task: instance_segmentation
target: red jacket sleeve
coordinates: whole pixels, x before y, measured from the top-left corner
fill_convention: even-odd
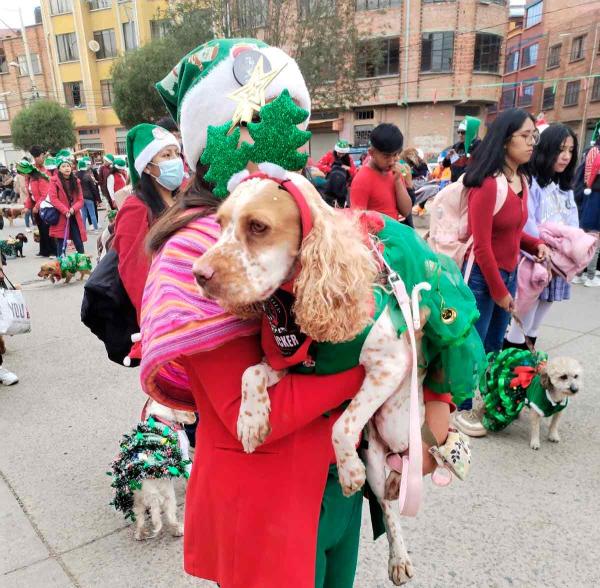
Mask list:
[[[369,200],[371,191],[368,180],[365,174],[360,173],[360,169],[352,181],[350,192],[350,197],[351,209],[369,210]]]
[[[495,301],[499,301],[509,293],[502,279],[492,248],[492,237],[493,215],[496,199],[496,181],[492,178],[487,178],[481,187],[472,188],[469,193],[468,212],[471,230],[473,237],[473,248],[475,260],[483,275],[492,297]]]
[[[59,188],[57,182],[51,180],[48,194],[51,204],[63,215],[67,216],[65,215],[69,212],[69,208],[59,199],[58,192]]]
[[[116,250],[119,258],[119,274],[128,295],[136,311],[139,325],[143,293],[150,266],[150,259],[145,250],[145,240],[149,230],[148,212],[146,205],[133,195],[133,201],[119,211],[116,221],[114,242],[113,246]]]
[[[327,152],[319,161],[317,164],[318,169],[327,175],[331,171],[331,167],[334,160],[332,152]]]
[[[356,395],[364,379],[364,369],[360,366],[334,375],[308,375],[288,374],[277,384],[269,389],[271,408],[269,420],[272,430],[265,443],[273,442],[298,430]],[[244,369],[261,361],[261,351],[254,338],[244,337],[230,342],[215,350],[197,354],[187,359],[186,368],[191,380],[200,382],[215,411],[231,435],[237,439],[237,422],[241,400],[241,382]]]
[[[594,159],[590,169],[590,173],[587,182],[587,188],[591,188],[595,180],[597,175],[600,174],[600,152]]]

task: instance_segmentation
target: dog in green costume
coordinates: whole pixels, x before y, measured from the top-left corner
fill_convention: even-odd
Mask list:
[[[379,214],[369,218],[328,207],[307,179],[267,165],[262,172],[241,180],[218,211],[223,230],[220,240],[197,261],[193,269],[204,293],[235,314],[246,314],[254,308],[265,315],[274,353],[263,329],[263,346],[268,362],[249,368],[244,375],[242,406],[238,423],[238,435],[247,451],[252,451],[268,436],[269,399],[265,389],[282,375],[276,371],[285,368],[322,373],[335,373],[361,363],[367,373],[362,387],[333,427],[333,439],[341,488],[346,496],[361,490],[366,478],[382,506],[390,545],[389,575],[397,584],[410,575],[411,565],[400,531],[399,512],[394,500],[386,498],[386,454],[401,453],[408,449],[411,348],[405,333],[407,327],[397,301],[386,286],[386,275],[375,249],[379,250],[388,265],[401,276],[408,293],[416,292],[424,282],[429,289],[420,289],[421,329],[418,353],[421,381],[425,378],[434,391],[451,392],[458,402],[472,395],[485,362],[482,344],[473,326],[478,317],[474,299],[453,262],[435,255],[413,230]],[[365,467],[356,450],[362,430],[368,425],[368,447]],[[421,399],[421,425],[424,417]]]

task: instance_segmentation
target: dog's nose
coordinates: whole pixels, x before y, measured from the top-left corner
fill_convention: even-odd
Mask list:
[[[204,286],[213,276],[214,272],[213,268],[208,265],[201,264],[194,268],[194,272],[195,278],[197,282],[200,286]]]
[[[576,393],[579,391],[578,386],[574,384],[571,384],[570,387],[570,391],[575,394]]]

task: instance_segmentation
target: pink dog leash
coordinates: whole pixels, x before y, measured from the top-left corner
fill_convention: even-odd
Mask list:
[[[421,329],[419,306],[420,290],[431,290],[431,285],[425,282],[416,284],[410,298],[402,279],[388,264],[374,242],[372,241],[372,247],[381,263],[386,269],[388,274],[387,280],[397,300],[406,323],[411,347],[412,356],[409,419],[409,441],[408,456],[402,455],[402,474],[400,483],[399,504],[401,514],[415,517],[420,507],[422,496],[422,444],[419,407],[418,382],[418,363],[415,331]]]

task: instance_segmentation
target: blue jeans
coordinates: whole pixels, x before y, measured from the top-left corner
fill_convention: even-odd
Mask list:
[[[26,208],[24,217],[26,228],[30,228],[32,217],[32,213],[30,209],[27,209]]]
[[[84,206],[81,210],[82,217],[84,226],[86,225],[86,221],[89,217],[89,223],[94,226],[94,230],[98,230],[98,226],[96,213],[94,204],[93,200],[84,199]]]
[[[495,303],[491,296],[485,279],[478,265],[474,263],[468,284],[475,298],[480,317],[474,325],[484,345],[485,353],[501,350],[508,325],[510,321],[510,314]],[[504,270],[499,270],[503,281],[513,298],[517,289],[516,268],[512,273]],[[470,409],[472,403],[470,399],[458,408],[462,409]]]

